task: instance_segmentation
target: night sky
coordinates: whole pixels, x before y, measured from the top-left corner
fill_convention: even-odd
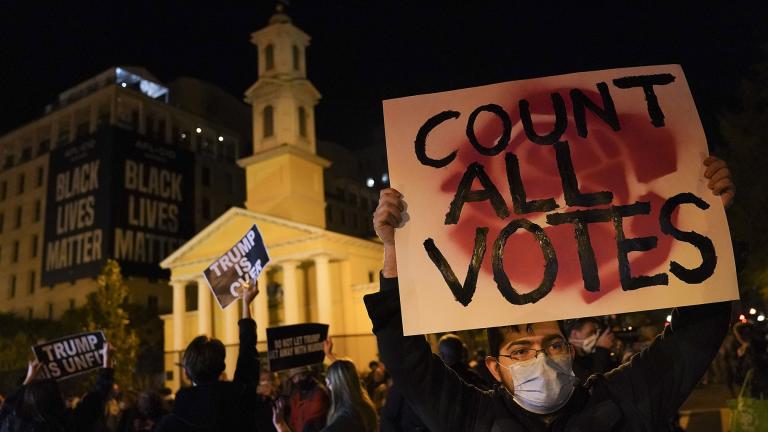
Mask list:
[[[681,62],[688,77],[711,142],[718,141],[714,120],[720,111],[737,103],[736,90],[752,64],[764,60],[768,23],[765,2],[718,2],[718,6],[704,6],[706,2],[644,2],[642,7],[620,7],[608,1],[605,7],[562,6],[557,8],[531,5],[538,2],[393,2],[293,0],[288,11],[295,24],[313,37],[308,52],[308,76],[324,96],[317,108],[318,136],[352,148],[381,143],[381,99],[532,77],[595,69]],[[265,26],[274,9],[273,1],[252,1],[248,6],[234,6],[221,2],[143,1],[119,2],[52,2],[45,8],[39,2],[0,1],[0,84],[3,90],[0,131],[7,131],[38,117],[59,92],[106,69],[119,64],[144,66],[166,83],[182,75],[210,81],[239,97],[257,78],[256,47],[249,43],[250,33]]]

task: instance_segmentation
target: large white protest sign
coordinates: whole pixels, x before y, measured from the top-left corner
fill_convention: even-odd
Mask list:
[[[384,101],[384,109],[389,171],[392,186],[404,194],[409,221],[395,232],[404,329],[407,335],[626,312],[738,299],[733,253],[722,201],[707,188],[702,162],[707,154],[706,139],[682,69],[677,64],[588,72],[505,83]]]

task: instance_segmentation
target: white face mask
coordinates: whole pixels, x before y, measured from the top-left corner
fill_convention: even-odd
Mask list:
[[[594,334],[583,339],[571,339],[569,342],[580,347],[585,353],[590,354],[594,352],[596,348],[596,344],[598,339],[598,334]]]
[[[540,353],[536,358],[506,366],[501,366],[508,369],[512,375],[514,387],[513,400],[524,409],[537,414],[549,414],[563,407],[569,400],[574,390],[576,379],[571,366],[571,358],[568,354],[552,357]]]

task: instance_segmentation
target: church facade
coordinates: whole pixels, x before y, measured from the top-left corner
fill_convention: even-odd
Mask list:
[[[252,34],[251,40],[259,49],[259,78],[245,93],[246,101],[252,106],[253,155],[237,162],[245,169],[246,208],[232,207],[165,259],[160,266],[169,270],[173,302],[172,313],[164,315],[165,385],[174,390],[187,383],[178,364],[183,350],[194,337],[202,334],[221,339],[227,348],[226,376],[233,377],[237,353],[239,308],[235,304],[221,311],[203,277],[203,270],[240,239],[251,226],[257,225],[265,241],[271,260],[259,279],[260,292],[253,304],[253,312],[257,325],[259,352],[266,353],[266,327],[307,322],[327,323],[338,353],[351,358],[360,366],[377,357],[376,343],[362,299],[364,295],[377,289],[383,249],[379,242],[329,231],[327,227],[324,172],[332,163],[317,154],[314,111],[321,95],[306,77],[305,51],[311,38],[294,25],[288,16],[279,11],[271,18],[268,26]],[[196,289],[196,297],[187,296],[190,289]]]

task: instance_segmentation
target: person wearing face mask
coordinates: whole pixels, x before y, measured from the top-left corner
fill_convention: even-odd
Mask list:
[[[605,373],[618,366],[612,357],[611,349],[615,342],[615,337],[609,329],[601,330],[598,320],[592,318],[582,318],[575,321],[569,332],[569,343],[575,348],[575,357],[573,361],[573,371],[580,380],[584,381],[592,375]]]
[[[552,321],[487,329],[490,353],[484,362],[497,383],[491,391],[483,391],[467,384],[433,354],[424,336],[403,336],[393,230],[402,224],[405,205],[402,195],[394,189],[383,189],[373,219],[374,229],[384,245],[384,260],[378,293],[369,294],[364,298],[383,362],[387,364],[395,384],[400,385],[406,399],[430,430],[452,432],[593,431],[650,431],[667,430],[669,422],[708,368],[727,331],[730,318],[730,302],[725,302],[676,308],[672,314],[672,321],[648,348],[633,357],[630,362],[605,374],[594,375],[585,383],[580,383],[573,371],[574,348],[568,342],[559,322]],[[726,163],[711,156],[704,161],[709,188],[720,197],[727,208],[735,194]]]

